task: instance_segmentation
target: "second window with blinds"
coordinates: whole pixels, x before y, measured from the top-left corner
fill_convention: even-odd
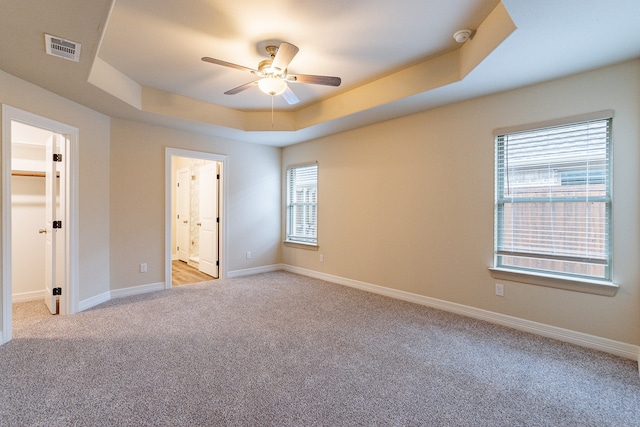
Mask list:
[[[609,281],[611,277],[611,237],[611,151],[610,146],[611,118],[601,118],[541,128],[496,134],[496,142],[495,267],[500,268]]]
[[[304,165],[292,167],[288,168],[286,174],[286,233],[285,240],[286,242],[317,246],[317,212],[318,190],[318,167],[317,163]]]

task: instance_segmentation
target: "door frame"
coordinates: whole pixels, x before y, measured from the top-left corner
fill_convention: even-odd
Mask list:
[[[66,212],[65,218],[66,224],[63,224],[64,237],[66,241],[65,258],[65,288],[62,293],[61,314],[77,314],[79,305],[78,276],[78,154],[78,128],[22,110],[6,105],[2,105],[2,197],[2,326],[0,338],[0,344],[6,343],[12,339],[12,244],[11,230],[12,226],[11,209],[11,183],[12,161],[11,150],[12,140],[11,123],[15,121],[63,135],[67,141],[66,156],[64,163],[66,179],[65,185],[66,201],[64,208]]]
[[[218,239],[219,243],[219,278],[222,279],[227,276],[227,219],[227,181],[225,178],[229,173],[229,165],[228,156],[205,152],[167,147],[165,149],[165,289],[170,289],[172,285],[172,207],[174,202],[172,194],[172,161],[173,157],[179,157],[199,159],[219,162],[221,167],[219,191],[218,197],[220,218]]]

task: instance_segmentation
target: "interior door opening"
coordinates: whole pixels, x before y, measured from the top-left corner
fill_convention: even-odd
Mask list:
[[[38,300],[44,303],[51,314],[58,314],[60,309],[59,295],[66,286],[64,282],[64,251],[66,242],[59,228],[55,227],[58,221],[64,222],[64,184],[65,178],[64,169],[58,166],[62,163],[53,160],[53,154],[65,156],[66,139],[64,135],[18,122],[12,122],[12,192],[11,196],[12,222],[12,303]]]
[[[220,278],[221,229],[221,186],[223,167],[223,162],[214,159],[189,156],[171,156],[170,162],[171,178],[171,215],[171,225],[170,282],[172,286],[194,283]]]
[[[74,148],[77,144],[77,128],[73,127],[17,109],[2,105],[2,247],[3,259],[2,282],[2,327],[0,337],[0,344],[12,340],[13,303],[32,303],[45,314],[74,314],[77,310],[76,237],[76,187],[71,173],[77,160]]]

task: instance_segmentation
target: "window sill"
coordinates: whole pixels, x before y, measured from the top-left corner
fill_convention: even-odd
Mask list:
[[[319,246],[317,244],[309,243],[298,242],[288,241],[283,241],[284,245],[290,247],[308,250],[317,251],[319,250]]]
[[[620,287],[611,282],[587,279],[573,278],[556,275],[508,269],[504,268],[489,268],[491,276],[495,278],[522,283],[580,292],[605,296],[615,296]]]

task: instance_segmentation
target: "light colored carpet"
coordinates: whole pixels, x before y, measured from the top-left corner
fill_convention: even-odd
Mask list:
[[[12,304],[12,313],[13,325],[19,329],[26,327],[29,323],[36,322],[45,318],[48,318],[52,316],[44,302],[44,297],[42,299]]]
[[[203,426],[219,425],[278,426],[302,425],[483,426],[640,426],[640,383],[636,362],[440,311],[289,273],[277,272],[247,277],[214,281],[112,301],[73,316],[53,316],[15,326],[15,340],[0,347],[0,424],[17,426],[122,425]]]

